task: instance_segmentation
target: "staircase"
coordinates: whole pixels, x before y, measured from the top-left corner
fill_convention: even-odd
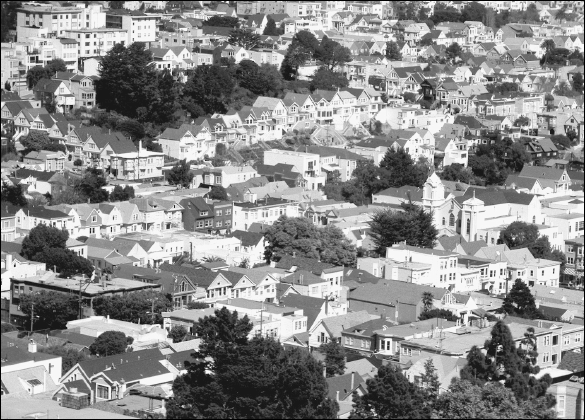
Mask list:
[[[229,157],[234,159],[239,165],[242,165],[245,161],[245,160],[240,153],[232,148],[230,148],[227,153]]]
[[[257,144],[263,149],[266,150],[272,150],[271,147],[266,144],[265,141],[262,140],[258,140]]]

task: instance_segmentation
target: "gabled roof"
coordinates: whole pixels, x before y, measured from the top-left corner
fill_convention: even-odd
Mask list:
[[[555,181],[559,181],[565,172],[564,170],[550,167],[533,166],[525,165],[519,175],[520,177],[529,178],[542,179],[546,179]]]
[[[292,307],[300,309],[303,309],[303,313],[307,318],[307,326],[309,330],[312,327],[317,317],[321,311],[326,301],[323,299],[306,296],[298,294],[288,294],[288,295],[280,299],[280,306]]]
[[[264,239],[264,235],[260,233],[248,232],[240,230],[236,230],[231,233],[230,237],[234,237],[240,239],[243,247],[255,246]]]
[[[61,85],[64,82],[60,80],[55,80],[43,78],[44,79],[40,79],[34,87],[32,92],[42,92],[55,93]]]
[[[167,263],[164,263],[158,267],[160,270],[178,274],[182,274],[188,277],[192,282],[197,284],[201,287],[209,287],[212,283],[220,274],[225,276],[226,272],[214,272],[209,270],[190,267],[180,266]]]
[[[365,310],[355,312],[349,312],[346,314],[324,318],[321,322],[330,335],[335,338],[341,337],[341,332],[344,330],[371,320],[372,316]]]

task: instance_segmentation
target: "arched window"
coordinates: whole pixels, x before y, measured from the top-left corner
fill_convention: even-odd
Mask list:
[[[454,226],[455,224],[455,219],[453,214],[451,213],[449,217],[449,226]]]
[[[442,219],[442,225],[444,226],[446,224],[446,220],[444,216]]]
[[[471,222],[470,224],[470,219],[468,219],[466,223],[466,233],[469,234],[470,232],[470,228]]]

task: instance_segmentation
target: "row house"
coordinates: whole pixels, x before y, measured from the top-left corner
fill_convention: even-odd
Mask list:
[[[75,103],[74,108],[76,109],[82,106],[89,108],[94,108],[96,101],[95,81],[99,79],[97,76],[88,76],[67,72],[57,72],[53,78],[53,80],[60,80],[64,82],[75,99]]]
[[[166,128],[164,132],[157,137],[157,143],[161,145],[164,154],[179,160],[184,160],[189,161],[202,159],[206,156],[211,157],[215,157],[215,143],[212,139],[211,133],[207,127],[188,124],[183,124],[178,129],[172,128]]]
[[[161,206],[158,202],[151,198],[133,198],[128,202],[135,204],[142,215],[142,224],[141,231],[146,232],[161,232],[163,225],[166,222],[165,207]]]
[[[290,217],[299,217],[299,203],[275,198],[266,198],[262,200],[258,200],[254,203],[248,202],[238,203],[234,203],[233,214],[233,230],[241,230],[248,231],[252,223],[257,223],[271,225],[283,215]]]
[[[13,120],[14,131],[15,133],[14,140],[27,136],[31,130],[36,130],[48,132],[50,128],[54,125],[56,121],[60,121],[63,117],[58,114],[51,114],[43,107],[39,108],[22,108],[16,115]]]
[[[140,143],[138,151],[132,151],[124,153],[118,153],[112,154],[110,161],[110,171],[118,180],[157,180],[163,178],[162,168],[164,164],[164,153],[149,151],[143,149]]]
[[[58,194],[66,188],[67,188],[67,180],[61,172],[53,172],[25,169],[19,168],[14,171],[14,178],[9,180],[9,184],[19,184],[26,186],[25,191],[29,194],[33,193],[44,194],[48,193],[52,195]]]
[[[67,230],[70,235],[74,235],[74,218],[63,212],[46,208],[41,206],[36,207],[24,208],[17,211],[15,215],[17,229],[30,230],[40,224]]]
[[[35,99],[40,100],[43,107],[50,106],[54,106],[55,110],[60,113],[69,113],[74,109],[76,101],[72,92],[64,81],[54,79],[52,80],[43,78],[37,82],[33,89],[33,93],[35,94]]]
[[[209,148],[213,147],[218,143],[234,144],[239,141],[245,141],[247,137],[247,132],[242,126],[239,116],[235,114],[228,116],[216,114],[211,117],[200,117],[195,120],[193,124],[197,126],[201,126],[206,128],[210,132],[212,139],[208,146]]]
[[[316,118],[316,108],[314,100],[310,94],[299,94],[292,92],[287,92],[285,96],[282,100],[287,109],[287,124],[289,128],[291,127],[300,121],[313,120]]]

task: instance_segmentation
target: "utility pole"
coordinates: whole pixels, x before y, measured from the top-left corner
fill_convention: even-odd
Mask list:
[[[87,288],[91,283],[91,279],[88,279],[87,283],[86,281],[85,283],[85,276],[86,275],[82,274],[82,278],[79,283],[78,304],[78,319],[82,319],[83,318],[82,311],[82,291],[85,291]],[[85,288],[81,287],[85,284]]]
[[[32,337],[33,330],[34,312],[34,302],[31,302],[31,316],[30,327],[31,335]]]

